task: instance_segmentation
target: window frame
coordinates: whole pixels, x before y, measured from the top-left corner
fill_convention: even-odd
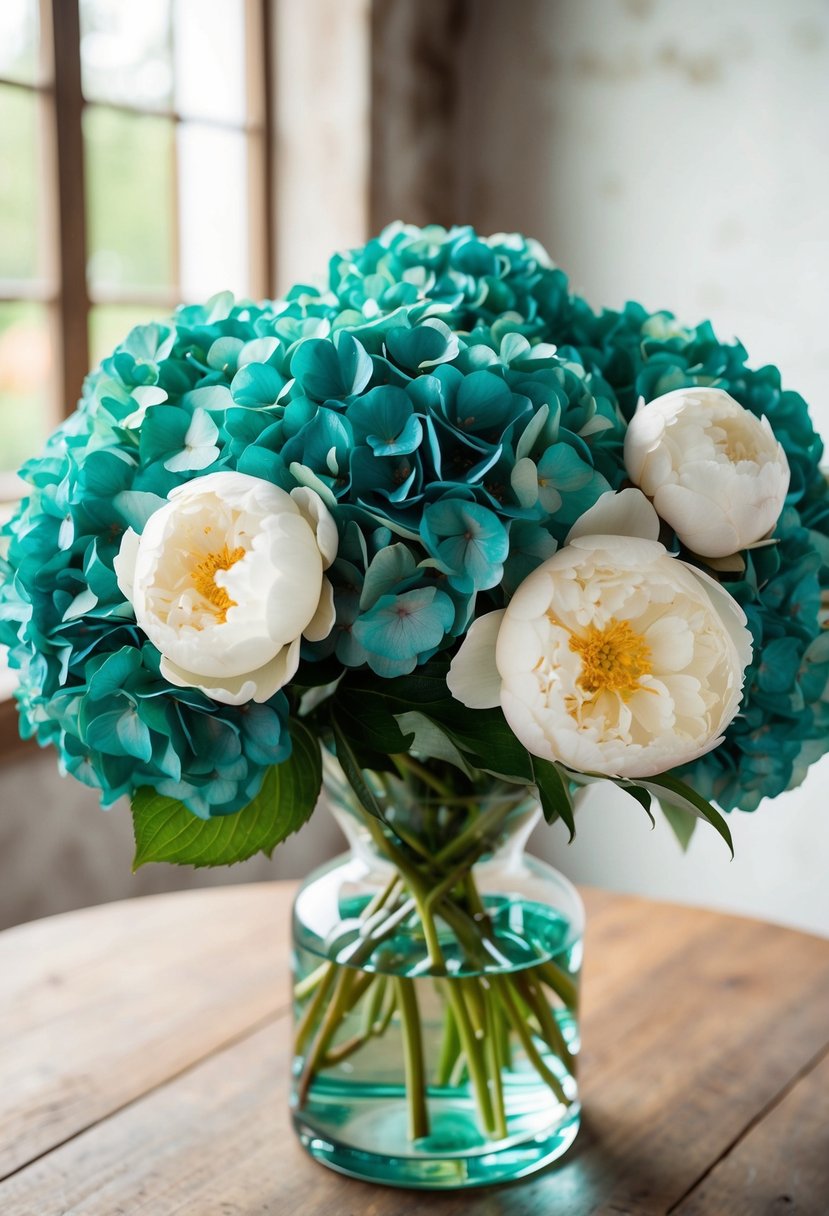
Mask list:
[[[153,114],[174,124],[174,189],[177,182],[177,129],[181,123],[202,121],[182,114],[174,107],[158,109],[85,99],[82,88],[80,0],[39,0],[40,34],[40,70],[35,81],[22,81],[0,76],[0,83],[38,96],[43,139],[42,174],[45,203],[45,274],[35,282],[0,281],[0,302],[35,301],[48,309],[55,355],[52,382],[52,412],[55,424],[74,410],[90,365],[89,333],[91,309],[99,304],[147,304],[167,313],[180,299],[178,253],[175,249],[174,286],[169,292],[122,291],[90,291],[87,274],[87,217],[84,163],[83,115],[88,106],[103,106],[132,114]],[[243,132],[247,141],[247,181],[249,281],[252,297],[270,297],[274,293],[274,159],[272,11],[271,0],[244,0],[247,115],[244,124],[205,119],[203,125]],[[0,695],[0,760],[34,749],[34,742],[20,740],[12,697]],[[0,473],[0,502],[13,500],[21,486],[12,475]],[[176,209],[174,232],[178,232],[177,198],[169,200]]]

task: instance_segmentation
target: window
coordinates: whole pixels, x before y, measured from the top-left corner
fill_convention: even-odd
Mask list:
[[[84,373],[135,324],[168,313],[178,301],[202,298],[224,288],[257,296],[271,294],[269,126],[267,95],[268,5],[264,0],[51,0],[4,0],[0,8],[0,161],[9,169],[0,176],[0,498],[13,499],[20,488],[12,473],[77,400]]]
[[[269,100],[270,4],[263,0],[4,0],[0,4],[0,514],[23,488],[14,472],[77,401],[85,373],[135,324],[168,314],[178,302],[203,298],[226,288],[255,298],[273,294],[271,234],[271,125]],[[3,703],[14,683],[0,656],[0,751],[17,736],[10,705]]]
[[[389,215],[384,204],[370,220],[370,195],[384,201],[371,165],[372,55],[375,6],[366,0],[119,0],[0,0],[0,517],[21,491],[13,472],[76,403],[86,371],[136,323],[167,314],[181,300],[202,299],[225,287],[255,297],[271,296],[294,281],[322,278],[330,251],[358,244]],[[14,684],[0,650],[0,758],[18,744],[14,708],[7,698]],[[431,17],[415,6],[404,8],[408,20],[431,30]],[[278,176],[280,205],[274,207],[272,182]],[[391,103],[387,86],[382,99],[385,116]],[[394,175],[399,196],[409,188]],[[377,53],[386,62],[382,38]]]

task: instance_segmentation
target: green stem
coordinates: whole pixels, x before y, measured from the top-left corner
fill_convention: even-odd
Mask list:
[[[325,979],[329,973],[332,965],[331,961],[326,961],[311,972],[301,981],[295,984],[293,994],[296,1001],[301,1002],[311,995]]]
[[[413,1142],[429,1135],[429,1122],[426,1098],[421,1024],[414,983],[411,979],[395,977],[393,981],[400,1015],[409,1117],[409,1137]]]
[[[491,1091],[493,1103],[494,1125],[495,1134],[500,1139],[505,1139],[508,1133],[503,1088],[503,1071],[505,1062],[501,1053],[501,1044],[498,1023],[500,1019],[500,1011],[495,995],[490,989],[486,995],[485,1006],[487,1017],[485,1040],[486,1057],[491,1081]]]
[[[301,1002],[317,989],[319,985],[327,981],[329,986],[337,965],[332,959],[321,964],[294,987],[294,999]],[[368,925],[371,919],[388,901],[400,881],[399,877],[396,873],[387,883],[385,888],[378,892],[366,907],[361,914],[361,920],[364,926]]]
[[[374,1033],[374,1028],[378,1021],[389,979],[384,975],[378,975],[373,990],[363,1009],[362,1024],[362,1033],[368,1037]]]
[[[486,1034],[486,1018],[485,1003],[482,998],[477,978],[461,978],[451,981],[458,984],[464,997],[475,1039],[479,1042],[483,1042]]]
[[[306,1007],[298,1023],[295,1034],[295,1050],[297,1054],[301,1054],[316,1023],[329,992],[334,982],[336,971],[336,964],[330,964],[330,968],[319,985],[313,999]]]
[[[312,1081],[319,1069],[332,1039],[348,1012],[348,1001],[353,984],[359,973],[345,968],[339,968],[333,995],[317,1032],[316,1036],[305,1057],[297,1088],[298,1104],[300,1108],[305,1104]]]
[[[539,1053],[520,1010],[516,1004],[511,985],[507,981],[507,977],[492,976],[493,989],[499,997],[530,1062],[545,1082],[564,1105],[569,1106],[571,1102],[565,1094],[560,1081],[550,1069]]]
[[[539,1027],[540,1035],[551,1049],[562,1061],[571,1075],[575,1075],[576,1061],[567,1045],[559,1025],[543,993],[530,972],[514,977],[516,989],[521,993],[528,1007],[534,1015]]]
[[[444,1087],[449,1083],[453,1070],[460,1056],[460,1041],[456,1021],[447,1003],[444,1009],[444,1026],[436,1078],[436,1082],[439,1087]]]
[[[418,911],[431,965],[437,968],[442,966],[443,958],[435,924],[428,906],[428,892],[425,888],[422,877],[398,848],[387,836],[378,821],[367,817],[366,824],[374,841],[398,869],[409,889]]]
[[[468,1074],[468,1070],[466,1057],[463,1051],[461,1050],[456,1060],[449,1078],[449,1084],[450,1088],[458,1089],[463,1083]]]
[[[378,1019],[373,1026],[373,1035],[378,1038],[382,1037],[385,1033],[393,1017],[396,1006],[396,997],[393,983],[389,982],[387,985],[383,1005]]]
[[[540,977],[561,999],[568,1008],[575,1011],[578,1007],[578,989],[576,984],[570,976],[559,966],[550,959],[537,968]]]
[[[418,777],[425,785],[433,790],[445,800],[450,801],[454,800],[454,792],[450,786],[436,777],[423,765],[406,752],[391,756],[393,762],[403,777],[408,772]]]
[[[482,1046],[475,1036],[465,1002],[456,980],[444,980],[446,994],[458,1028],[460,1040],[465,1057],[484,1131],[489,1135],[494,1129],[494,1117],[488,1084],[488,1080],[482,1057]]]
[[[435,864],[441,865],[461,854],[466,854],[471,843],[477,842],[483,846],[481,853],[492,846],[492,837],[493,829],[499,829],[511,809],[502,803],[497,803],[476,815],[471,816],[469,825],[442,849],[435,857]]]

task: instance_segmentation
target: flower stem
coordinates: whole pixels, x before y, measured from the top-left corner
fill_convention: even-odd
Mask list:
[[[306,1007],[297,1025],[295,1036],[295,1050],[297,1054],[301,1054],[313,1029],[335,979],[336,971],[336,964],[329,964],[329,969],[318,986],[314,997]]]
[[[484,1131],[491,1134],[495,1126],[486,1070],[483,1059],[483,1045],[475,1036],[465,1001],[457,981],[453,980],[443,981],[444,989],[458,1029],[458,1033],[465,1057]]]
[[[499,1031],[500,1013],[496,999],[490,988],[485,1003],[487,1022],[485,1030],[485,1044],[486,1056],[491,1082],[491,1090],[493,1102],[494,1130],[497,1137],[504,1140],[508,1133],[503,1088],[503,1071],[505,1062],[501,1053],[501,1043]]]
[[[541,1056],[523,1017],[515,1001],[512,985],[508,982],[507,977],[492,976],[493,986],[501,1001],[509,1019],[523,1047],[528,1059],[538,1073],[563,1105],[570,1106],[570,1101],[565,1094],[560,1081],[551,1070]]]
[[[439,779],[423,765],[407,753],[401,753],[392,756],[391,758],[401,775],[405,777],[407,772],[416,776],[426,785],[447,801],[453,801],[454,792],[449,785]]]
[[[455,1019],[447,1003],[444,1009],[444,1026],[436,1078],[436,1083],[440,1088],[449,1084],[453,1070],[460,1056],[460,1042]]]
[[[540,964],[537,970],[541,979],[558,995],[567,1007],[574,1010],[578,1008],[578,989],[574,981],[568,976],[564,970],[551,960]]]
[[[426,1099],[423,1049],[420,1018],[414,984],[411,979],[396,976],[393,981],[401,1025],[409,1118],[409,1137],[413,1141],[429,1136],[429,1121]]]

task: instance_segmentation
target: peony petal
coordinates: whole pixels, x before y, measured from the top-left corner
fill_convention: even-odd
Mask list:
[[[328,509],[320,496],[308,487],[302,486],[292,490],[290,496],[303,516],[315,532],[318,547],[323,559],[323,568],[327,569],[335,560],[339,545],[339,537],[336,524]]]
[[[659,673],[682,671],[691,663],[694,655],[694,637],[687,620],[681,616],[664,614],[646,629],[644,637],[650,651],[652,667]]]
[[[160,666],[162,676],[177,687],[196,687],[211,699],[223,704],[242,705],[251,701],[262,703],[268,700],[292,678],[298,668],[300,643],[298,638],[294,643],[282,649],[270,662],[250,673],[234,677],[206,677],[179,667],[163,655]]]
[[[731,555],[741,547],[740,538],[731,519],[717,502],[683,486],[671,484],[660,487],[654,494],[654,503],[659,514],[670,524],[683,544],[694,553],[704,557],[719,557]]]
[[[496,644],[504,614],[503,610],[489,613],[479,618],[471,625],[461,646],[451,663],[447,679],[447,685],[453,697],[469,708],[480,709],[497,707],[500,702],[501,678],[495,663]]]
[[[600,535],[624,535],[655,541],[659,539],[660,521],[656,511],[642,492],[634,488],[628,488],[618,492],[609,491],[599,496],[594,505],[585,512],[572,527],[567,537],[567,544],[577,537]]]
[[[128,528],[123,535],[119,552],[113,562],[119,588],[127,600],[132,602],[134,597],[134,588],[135,570],[139,551],[140,537],[132,528]]]
[[[323,640],[327,637],[333,628],[336,621],[336,612],[332,585],[327,578],[323,578],[320,599],[317,609],[312,619],[302,632],[307,641],[315,642]]]

